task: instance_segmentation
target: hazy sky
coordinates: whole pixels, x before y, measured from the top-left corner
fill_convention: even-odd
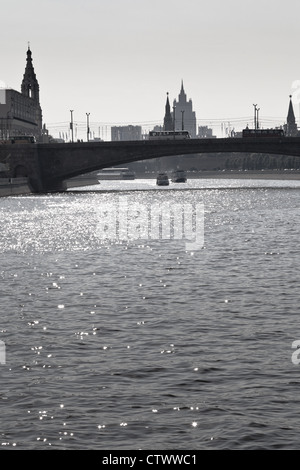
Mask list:
[[[293,93],[296,118],[299,119],[300,90],[291,87],[300,78],[299,42],[300,38],[300,4],[299,0],[167,0],[12,0],[1,5],[1,57],[0,84],[19,90],[24,72],[28,42],[32,51],[33,63],[40,87],[40,97],[44,121],[51,131],[65,130],[70,120],[70,109],[74,110],[73,116],[79,130],[86,124],[86,112],[90,113],[90,127],[97,134],[109,125],[142,124],[149,127],[163,122],[166,93],[169,92],[171,102],[178,97],[182,78],[188,99],[192,99],[199,125],[216,125],[229,121],[238,127],[238,123],[252,118],[254,103],[259,105],[261,121],[286,120],[289,97]]]

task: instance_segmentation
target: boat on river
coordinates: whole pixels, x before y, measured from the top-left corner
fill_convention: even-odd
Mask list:
[[[156,184],[160,186],[165,186],[169,185],[169,179],[167,174],[165,173],[159,173],[157,177]]]
[[[113,167],[111,168],[105,168],[100,171],[97,175],[100,180],[118,180],[122,179],[127,180],[134,180],[135,178],[135,173],[127,168],[123,168]]]
[[[187,181],[187,177],[185,172],[183,171],[185,170],[177,170],[175,171],[174,171],[172,176],[171,181],[177,183],[185,183]]]

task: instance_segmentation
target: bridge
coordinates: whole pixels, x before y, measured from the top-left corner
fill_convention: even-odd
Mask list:
[[[38,144],[0,144],[0,162],[6,164],[8,168],[7,177],[27,176],[34,192],[43,192],[62,191],[66,189],[66,180],[70,178],[107,167],[160,157],[194,154],[220,153],[227,159],[229,153],[256,153],[293,156],[300,158],[300,137],[263,137],[255,138],[244,138],[197,139],[177,140],[157,140],[110,142],[64,143]]]

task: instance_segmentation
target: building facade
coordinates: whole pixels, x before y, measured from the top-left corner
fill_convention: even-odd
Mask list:
[[[123,141],[138,140],[142,140],[142,128],[143,127],[139,126],[127,125],[129,126],[115,126],[111,127],[111,141]]]
[[[28,48],[26,65],[21,86],[21,92],[11,89],[2,89],[0,95],[0,139],[4,140],[19,135],[31,135],[35,137],[37,141],[40,141],[43,132],[42,117],[42,112],[39,99],[39,85],[34,70],[32,62],[32,54],[30,48]]]
[[[209,126],[199,126],[198,129],[198,138],[216,138],[215,134],[214,136],[213,133],[213,129],[208,127]]]

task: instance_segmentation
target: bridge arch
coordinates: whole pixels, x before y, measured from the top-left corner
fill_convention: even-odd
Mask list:
[[[291,156],[300,158],[300,137],[274,137],[270,138],[233,138],[199,139],[188,139],[180,141],[157,141],[153,140],[137,141],[109,142],[63,143],[36,144],[37,164],[40,175],[40,186],[45,190],[56,189],[61,182],[73,177],[112,166],[120,165],[141,160],[149,160],[153,158],[196,154],[220,154],[220,159],[226,160],[230,154],[237,153],[244,154],[246,159],[247,154],[266,154]],[[21,166],[24,161],[20,161]]]

